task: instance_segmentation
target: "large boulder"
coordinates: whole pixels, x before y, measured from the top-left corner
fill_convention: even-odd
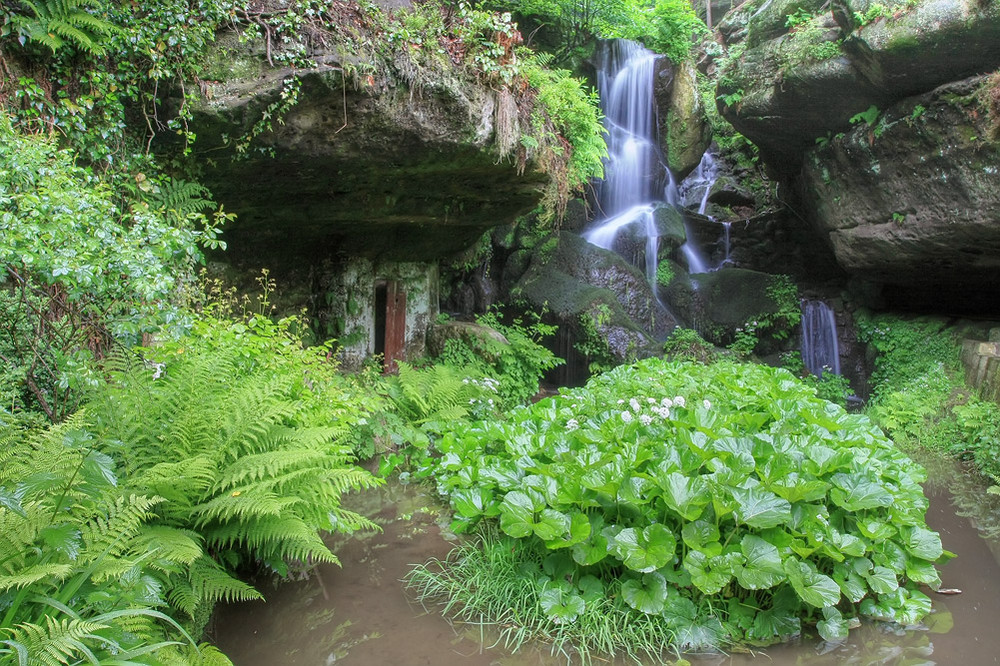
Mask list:
[[[663,57],[657,61],[656,78],[658,85],[653,86],[658,110],[658,127],[662,150],[668,166],[678,179],[682,179],[697,167],[711,140],[711,129],[708,123],[698,87],[697,72],[694,65],[688,60],[675,67],[667,58]],[[669,85],[664,85],[664,81],[669,81]]]
[[[1000,284],[1000,144],[990,138],[997,129],[983,101],[997,84],[996,78],[974,77],[895,104],[869,124],[863,124],[809,152],[800,177],[800,191],[818,231],[827,239],[844,271],[872,282],[924,291],[944,306],[977,294],[990,301],[995,298],[982,292],[982,286]]]
[[[891,16],[860,24],[857,17],[873,10],[862,0],[836,0],[831,11],[790,27],[788,17],[799,9],[806,14],[820,10],[814,0],[750,0],[729,14],[719,28],[730,49],[742,50],[719,79],[720,112],[741,132],[759,146],[773,168],[793,174],[800,162],[803,151],[828,134],[851,128],[851,120],[874,105],[881,110],[902,99],[1000,66],[1000,3],[957,0],[926,0]]]
[[[199,99],[192,105],[189,129],[198,135],[195,157],[204,170],[200,179],[237,219],[224,232],[234,259],[252,264],[305,265],[328,256],[361,256],[391,260],[435,260],[468,246],[490,227],[510,221],[537,205],[546,175],[529,163],[524,171],[510,159],[501,159],[496,144],[509,134],[518,135],[518,109],[510,96],[460,74],[444,60],[431,71],[423,71],[413,62],[397,63],[396,71],[378,72],[377,77],[360,74],[350,54],[318,53],[311,56],[316,66],[305,70],[270,64],[263,43],[244,44],[234,35],[222,35],[216,44],[209,79],[203,82]]]
[[[558,321],[574,331],[578,339],[595,336],[607,342],[607,352],[618,362],[625,362],[659,351],[659,344],[677,325],[676,320],[660,303],[642,272],[629,264],[617,254],[591,244],[576,234],[561,232],[549,242],[542,245],[532,254],[528,268],[511,290],[512,296],[534,307],[546,307]]]

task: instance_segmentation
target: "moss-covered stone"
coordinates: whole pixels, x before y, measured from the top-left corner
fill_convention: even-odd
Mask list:
[[[490,227],[509,222],[537,205],[546,175],[531,165],[522,173],[510,160],[499,160],[494,146],[498,114],[498,92],[443,69],[421,75],[420,88],[410,88],[406,80],[349,78],[350,56],[315,54],[316,68],[297,70],[268,65],[261,45],[235,46],[231,39],[221,38],[209,61],[216,69],[228,61],[233,66],[216,80],[203,83],[201,100],[193,105],[189,128],[199,136],[194,157],[204,167],[200,180],[209,186],[217,200],[238,217],[224,231],[231,259],[248,264],[292,267],[344,255],[401,260],[431,260],[446,257],[476,241]],[[299,83],[298,102],[283,109],[282,99],[293,76]],[[235,149],[241,137],[249,137],[242,154]],[[259,124],[267,113],[271,122]]]
[[[657,350],[658,344],[676,325],[676,321],[659,303],[644,275],[616,254],[590,244],[575,234],[564,232],[558,234],[558,246],[547,256],[534,252],[530,267],[513,288],[513,295],[535,307],[545,306],[559,321],[576,331],[578,339],[595,334],[607,341],[612,357],[619,362],[650,354]],[[590,321],[595,331],[582,331],[580,321]],[[595,312],[604,313],[599,317],[594,317]]]
[[[665,114],[661,114],[660,136],[665,138],[663,148],[668,167],[678,178],[682,178],[695,169],[700,161],[711,140],[711,129],[707,120],[698,87],[696,69],[692,63],[686,61],[676,68],[669,105]]]
[[[975,105],[975,94],[985,77],[975,77],[903,101],[887,109],[873,126],[860,126],[810,153],[803,168],[800,189],[818,231],[829,240],[842,267],[851,274],[884,284],[934,288],[942,295],[965,291],[973,295],[981,285],[1000,283],[1000,146],[987,140],[990,120]],[[973,101],[955,105],[955,99]]]

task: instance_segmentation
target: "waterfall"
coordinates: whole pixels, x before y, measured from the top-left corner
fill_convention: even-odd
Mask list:
[[[697,213],[714,221],[712,217],[706,214],[709,196],[718,176],[718,168],[711,151],[706,151],[695,171],[685,179],[678,193],[678,201],[687,208],[694,208],[697,202]],[[685,219],[685,229],[688,240],[681,248],[688,261],[690,273],[702,273],[717,270],[732,263],[730,256],[730,240],[731,222],[721,222],[722,232],[716,246],[722,245],[722,259],[714,265],[698,243],[690,222]]]
[[[834,311],[824,301],[802,300],[801,305],[802,312],[801,325],[802,332],[801,347],[801,356],[806,369],[812,374],[820,378],[826,372],[840,375],[840,368],[838,341]]]
[[[647,278],[655,291],[658,256],[658,233],[655,220],[655,210],[669,200],[673,180],[663,162],[656,144],[656,115],[653,100],[653,74],[655,54],[636,43],[625,40],[612,40],[603,44],[599,59],[598,86],[604,115],[609,155],[605,165],[605,179],[599,187],[598,205],[603,217],[584,237],[590,242],[606,249],[615,249],[625,234],[636,240],[643,239],[641,260],[633,262],[643,265]]]

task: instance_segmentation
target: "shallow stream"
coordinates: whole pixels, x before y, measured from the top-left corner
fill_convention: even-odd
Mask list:
[[[434,557],[443,558],[452,547],[439,526],[443,515],[439,504],[425,488],[393,482],[381,489],[350,497],[350,507],[374,519],[384,531],[330,541],[343,566],[325,565],[311,578],[274,587],[258,585],[268,602],[234,604],[221,609],[214,622],[214,641],[239,666],[327,666],[337,663],[360,666],[543,666],[566,663],[543,648],[513,655],[499,647],[485,647],[476,628],[450,625],[440,614],[409,601],[400,581],[412,565]],[[744,654],[686,656],[697,666],[737,666],[746,664],[883,666],[982,665],[1000,662],[1000,498],[985,493],[985,485],[962,473],[953,462],[930,456],[921,459],[931,476],[925,488],[931,502],[926,522],[941,534],[944,547],[959,556],[942,567],[943,587],[960,589],[962,594],[944,595],[931,593],[935,609],[920,628],[907,630],[882,624],[867,623],[851,631],[848,641],[832,646],[808,635],[793,643]]]

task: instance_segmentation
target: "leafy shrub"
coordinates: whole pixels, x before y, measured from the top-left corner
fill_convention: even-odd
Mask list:
[[[257,592],[234,576],[239,567],[263,565],[283,576],[293,567],[338,561],[316,532],[320,530],[346,532],[374,527],[368,520],[339,506],[343,492],[376,485],[378,480],[354,465],[351,449],[338,441],[365,421],[371,399],[338,373],[322,348],[304,348],[289,331],[290,319],[275,324],[260,315],[244,323],[219,320],[206,313],[195,323],[189,336],[145,352],[136,363],[120,358],[110,372],[111,382],[94,397],[87,410],[102,451],[115,460],[123,476],[121,485],[131,491],[161,498],[154,523],[159,544],[186,548],[194,554],[183,569],[164,568],[162,578],[171,607],[200,625],[215,601],[257,597]]]
[[[715,348],[701,337],[696,330],[676,327],[664,343],[664,353],[670,360],[677,360],[696,361],[702,363],[709,363],[715,360],[716,354]]]
[[[217,234],[224,215],[213,220],[194,210],[180,219],[146,205],[123,209],[107,185],[88,170],[74,166],[72,153],[59,150],[54,142],[38,136],[27,136],[13,129],[7,114],[0,114],[0,309],[3,338],[0,349],[3,361],[17,371],[19,386],[11,400],[16,410],[39,409],[53,422],[64,418],[77,407],[83,385],[94,378],[87,376],[87,362],[107,351],[115,342],[134,343],[140,333],[152,331],[180,315],[170,304],[173,292],[202,258],[202,247],[221,247]]]
[[[906,320],[889,315],[859,317],[859,337],[877,351],[875,370],[871,377],[873,398],[867,412],[887,433],[902,445],[919,446],[972,458],[979,469],[994,478],[1000,478],[1000,406],[981,399],[965,385],[959,362],[958,337],[942,321],[930,318]]]
[[[533,323],[525,323],[523,318],[516,318],[508,324],[503,323],[499,311],[493,311],[476,319],[480,324],[495,329],[505,337],[508,345],[496,340],[481,338],[471,342],[455,339],[448,341],[442,354],[438,360],[461,370],[466,376],[474,378],[489,378],[496,382],[497,409],[509,409],[526,402],[538,392],[539,384],[544,372],[563,362],[539,342],[555,333],[555,327],[542,323],[539,316],[535,316]]]
[[[867,421],[817,397],[785,370],[723,362],[707,366],[652,359],[610,371],[573,390],[515,411],[507,422],[479,422],[459,427],[435,444],[442,457],[425,468],[454,507],[454,529],[470,531],[486,520],[522,543],[517,547],[545,565],[542,573],[525,568],[544,612],[554,624],[574,622],[592,604],[606,604],[641,621],[662,623],[679,649],[730,640],[768,642],[800,633],[803,623],[816,623],[819,633],[829,640],[844,638],[851,620],[860,616],[913,624],[930,611],[930,600],[916,589],[918,584],[937,585],[940,579],[933,565],[950,557],[923,521],[927,503],[919,485],[924,473]],[[446,591],[432,584],[425,591],[430,597]],[[484,621],[510,616],[483,612]]]

